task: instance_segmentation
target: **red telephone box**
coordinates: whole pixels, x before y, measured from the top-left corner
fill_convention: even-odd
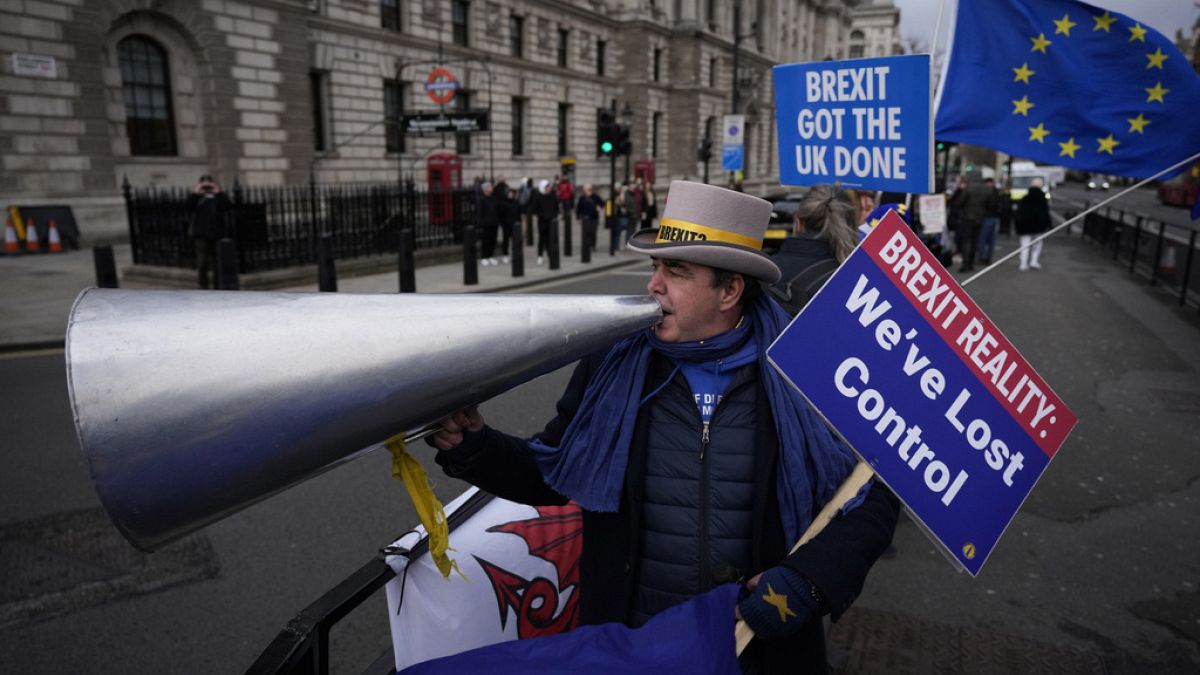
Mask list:
[[[463,160],[457,154],[439,153],[428,157],[427,166],[429,221],[432,225],[447,224],[453,222],[453,190],[462,186],[462,178]]]
[[[634,163],[634,174],[635,178],[642,178],[645,183],[655,183],[655,160],[646,159],[638,160]]]

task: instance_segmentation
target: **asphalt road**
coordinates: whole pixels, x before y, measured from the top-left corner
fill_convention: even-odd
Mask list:
[[[360,458],[241,512],[153,555],[142,555],[124,542],[104,517],[77,442],[70,412],[61,350],[0,356],[0,425],[4,462],[0,475],[0,570],[0,670],[6,674],[84,672],[96,675],[142,673],[238,673],[244,671],[295,614],[369,560],[376,551],[419,522],[402,485],[390,478],[390,458],[379,452]],[[358,673],[390,646],[386,607],[381,591],[335,628],[330,639],[334,673]],[[481,406],[488,420],[513,433],[531,434],[545,423],[569,375],[569,367],[527,384]],[[644,293],[646,274],[611,273],[587,280],[529,290],[556,293]],[[428,446],[418,442],[411,449],[433,477],[437,496],[447,502],[468,486],[440,475]]]
[[[854,610],[834,630],[859,621],[877,652],[851,659],[852,673],[999,672],[1086,672],[1116,675],[1200,673],[1200,434],[1196,423],[1200,410],[1200,320],[1077,239],[1050,238],[1040,272],[1017,273],[1013,262],[971,284],[970,294],[1080,417],[1080,422],[1024,505],[978,578],[958,573],[913,522],[903,518],[896,537],[899,556],[877,563]],[[4,570],[19,570],[5,585],[0,607],[12,611],[14,589],[42,591],[126,568],[152,569],[147,579],[113,598],[86,596],[81,606],[54,607],[54,593],[42,593],[42,612],[0,625],[0,661],[10,673],[225,673],[242,671],[295,613],[367,560],[375,550],[417,521],[400,486],[390,479],[388,458],[375,454],[348,464],[210,527],[162,565],[95,538],[60,536],[75,526],[63,515],[98,507],[70,427],[60,353],[0,359],[0,428],[6,466],[0,474],[0,537],[31,530],[31,522],[66,542],[91,541],[104,560],[84,546],[13,554],[18,547],[2,546]],[[565,369],[513,390],[481,407],[489,422],[516,434],[530,434],[544,423],[568,375]],[[333,632],[334,671],[355,673],[388,648],[386,614],[380,593]],[[970,649],[988,640],[1082,658],[1091,669],[1062,670],[1049,661],[1036,668],[1000,670]],[[647,278],[648,265],[543,289],[552,292],[640,293]],[[432,472],[443,500],[464,488]],[[938,649],[953,652],[958,660],[922,662]],[[433,466],[431,453],[423,446],[413,448],[424,465]],[[1001,237],[1000,253],[1010,251],[1015,239]],[[886,651],[889,638],[908,651]]]

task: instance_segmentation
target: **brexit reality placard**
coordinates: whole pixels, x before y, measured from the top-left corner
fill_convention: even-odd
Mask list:
[[[767,356],[859,454],[956,561],[975,576],[1076,422],[1074,415],[895,213],[888,214],[769,348]]]
[[[908,55],[892,57],[780,65],[774,68],[781,183],[789,186],[839,182],[843,187],[915,193],[933,192],[931,75],[929,55]]]

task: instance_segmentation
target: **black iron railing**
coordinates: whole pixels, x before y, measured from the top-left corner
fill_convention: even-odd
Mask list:
[[[1197,231],[1192,228],[1132,214],[1110,207],[1106,207],[1085,215],[1083,223],[1083,236],[1095,242],[1111,253],[1113,260],[1128,265],[1130,272],[1146,277],[1151,285],[1159,285],[1176,294],[1180,305],[1197,304],[1200,300],[1200,275],[1193,274],[1195,265],[1200,264],[1197,248]]]
[[[476,193],[470,187],[443,191],[422,190],[410,182],[377,184],[322,184],[234,187],[229,193],[232,202],[228,230],[237,247],[238,273],[249,273],[316,263],[319,235],[331,234],[334,258],[347,259],[397,252],[401,228],[413,228],[417,249],[441,247],[460,242],[464,226],[476,223]],[[124,188],[133,257],[135,264],[190,268],[195,266],[194,247],[191,238],[192,213],[188,206],[188,188],[132,188],[126,181]]]

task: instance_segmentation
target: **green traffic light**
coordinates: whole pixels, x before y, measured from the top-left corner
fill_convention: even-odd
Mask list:
[[[604,154],[610,154],[613,150],[614,147],[612,142],[608,141],[601,142],[601,149]]]

